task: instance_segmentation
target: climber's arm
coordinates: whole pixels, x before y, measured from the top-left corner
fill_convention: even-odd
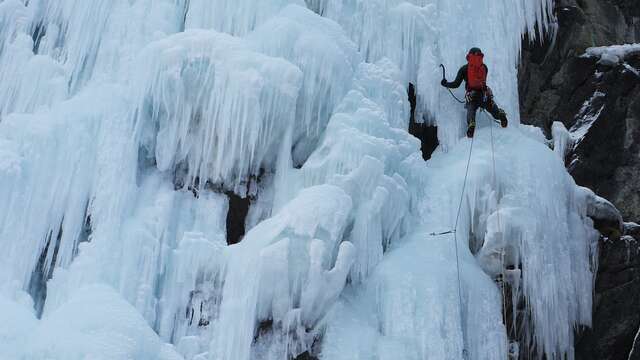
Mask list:
[[[454,81],[453,82],[449,82],[443,79],[442,85],[448,88],[458,88],[461,84],[463,80],[465,80],[466,75],[467,71],[467,65],[465,65],[460,68]]]

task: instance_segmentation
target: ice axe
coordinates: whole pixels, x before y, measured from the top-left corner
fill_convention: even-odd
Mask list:
[[[465,101],[463,101],[456,97],[453,93],[450,88],[447,88],[447,89],[453,98],[458,102],[462,104],[465,104]],[[442,68],[442,79],[445,80],[446,80],[446,70],[444,65],[442,64],[438,65]]]

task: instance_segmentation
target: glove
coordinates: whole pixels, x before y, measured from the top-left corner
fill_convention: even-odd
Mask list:
[[[446,86],[448,83],[446,79],[444,77],[441,81],[441,85],[444,87],[446,87]]]

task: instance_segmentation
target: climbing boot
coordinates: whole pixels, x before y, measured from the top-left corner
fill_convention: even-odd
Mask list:
[[[473,138],[475,130],[475,122],[470,122],[468,126],[467,133],[467,137],[472,138]]]
[[[505,110],[500,110],[499,118],[501,127],[504,128],[505,128],[508,126],[508,122],[506,114],[504,111]]]

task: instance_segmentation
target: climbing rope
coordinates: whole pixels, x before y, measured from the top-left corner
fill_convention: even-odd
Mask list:
[[[474,142],[474,138],[472,137],[469,149],[469,153],[466,166],[465,173],[461,195],[455,221],[453,232],[455,250],[456,262],[457,275],[458,295],[458,302],[460,321],[461,328],[464,329],[463,319],[461,287],[460,267],[459,258],[459,254],[457,236],[457,230],[463,202],[467,183],[473,147]],[[463,348],[463,352],[462,356],[464,360],[468,359],[468,355],[466,345]],[[465,342],[465,335],[463,329],[463,345]]]
[[[434,236],[453,234],[455,250],[456,262],[458,293],[458,304],[461,327],[464,328],[463,324],[462,297],[459,253],[457,235],[458,226],[469,174],[470,164],[474,142],[474,136],[471,140],[465,171],[462,190],[457,210],[454,226],[452,230],[436,233],[434,232],[429,235]],[[505,266],[505,250],[503,246],[501,253],[501,284],[502,306],[502,313],[505,324],[505,330],[507,327],[506,290],[505,283],[506,279]],[[493,187],[497,194],[497,178],[495,154],[495,144],[493,130],[493,122],[490,122],[491,153],[492,159],[492,167]],[[499,204],[497,204],[497,211],[496,211],[498,231],[502,234]],[[507,352],[507,358],[510,358],[510,352],[508,338],[506,333],[505,340],[505,349]],[[468,359],[468,354],[466,346],[463,346],[462,359]],[[464,341],[464,333],[463,335],[463,343]]]
[[[440,236],[449,234],[453,234],[455,250],[457,275],[458,295],[458,305],[461,328],[464,329],[463,321],[462,298],[459,253],[457,237],[457,231],[463,202],[468,178],[474,141],[474,137],[472,137],[469,149],[462,189],[453,229],[451,230],[437,233],[435,232],[430,233],[431,236]],[[504,283],[506,278],[505,267],[505,250],[503,245],[501,252],[501,282],[502,304],[502,313],[505,324],[505,331],[507,327],[506,306],[506,292]],[[495,150],[493,130],[493,122],[490,122],[491,151],[492,157],[492,168],[493,186],[497,197],[497,180],[496,171]],[[503,236],[502,231],[499,204],[498,202],[496,214],[498,230]],[[507,352],[507,358],[511,357],[508,340],[508,334],[505,335],[505,349]],[[462,359],[468,360],[468,352],[464,344],[462,354]],[[458,102],[463,104],[466,102],[457,98],[449,88],[447,88],[452,97]],[[446,70],[443,64],[440,64],[443,74],[443,79],[446,79]],[[465,335],[463,329],[463,345],[465,340]]]
[[[462,300],[461,280],[460,271],[460,266],[458,245],[457,236],[457,231],[463,202],[469,173],[470,163],[473,149],[474,139],[472,136],[465,171],[462,190],[453,229],[451,230],[437,233],[435,232],[430,233],[431,236],[440,236],[449,234],[453,234],[454,241],[456,262],[457,280],[458,300],[458,304],[460,323],[461,328],[463,332],[462,341],[463,341],[462,360],[468,360],[468,352],[465,344],[465,334],[463,321]],[[450,89],[447,88],[453,98],[460,103],[465,103],[465,102],[457,98]],[[444,65],[440,64],[443,72],[443,79],[445,79],[445,69]]]
[[[498,201],[496,213],[498,230],[503,238],[501,239],[503,246],[501,250],[501,279],[502,311],[506,334],[505,339],[505,348],[507,352],[507,358],[510,358],[510,353],[508,337],[507,322],[506,295],[505,281],[506,281],[505,264],[504,232],[503,234],[502,230],[500,216],[500,207]],[[493,127],[494,127],[493,122],[490,122],[491,151],[492,155],[493,186],[493,187],[496,192],[496,202],[497,200],[497,194],[498,190],[497,185],[496,166]]]
[[[465,104],[466,102],[457,98],[455,94],[450,90],[452,89],[447,88],[448,91],[454,99],[458,102],[462,104]]]
[[[430,236],[439,236],[449,234],[453,234],[455,250],[456,263],[457,277],[458,305],[461,328],[464,330],[462,304],[462,295],[461,284],[460,267],[459,254],[457,236],[457,232],[465,191],[468,178],[473,147],[474,142],[474,138],[471,138],[471,142],[468,155],[463,183],[462,191],[457,211],[453,230],[437,233],[431,233]],[[462,357],[464,360],[468,359],[468,353],[465,345],[464,347]],[[463,344],[464,342],[464,335],[463,333]]]

